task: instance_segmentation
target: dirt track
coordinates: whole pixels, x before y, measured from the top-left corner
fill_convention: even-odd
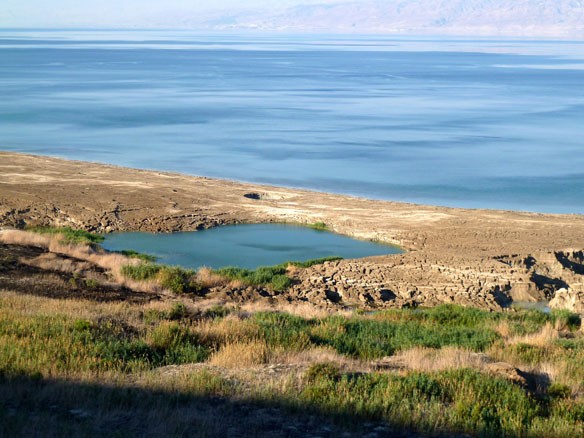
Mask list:
[[[298,282],[290,292],[291,296],[326,306],[349,305],[380,307],[453,302],[497,309],[515,300],[549,300],[560,287],[582,292],[584,285],[584,216],[552,215],[498,211],[455,209],[370,200],[299,190],[263,186],[160,172],[144,171],[111,166],[0,152],[0,226],[19,227],[28,224],[68,225],[94,231],[134,230],[161,231],[195,230],[219,225],[246,222],[323,222],[339,233],[398,244],[408,250],[407,254],[328,263],[299,273]]]

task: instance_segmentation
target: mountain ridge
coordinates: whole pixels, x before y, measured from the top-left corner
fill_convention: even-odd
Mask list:
[[[422,34],[426,33],[525,36],[571,36],[584,37],[584,1],[577,0],[481,0],[371,0],[366,2],[353,1],[289,7],[278,11],[268,12],[264,11],[236,13],[214,19],[205,23],[209,27],[222,30],[235,29],[251,29],[271,31],[325,31],[345,33],[389,33]]]

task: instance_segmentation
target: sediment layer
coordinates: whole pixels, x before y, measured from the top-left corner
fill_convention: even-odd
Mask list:
[[[323,222],[333,231],[360,238],[378,240],[402,246],[408,253],[326,263],[297,273],[296,283],[288,293],[293,298],[325,306],[363,306],[368,308],[447,303],[470,305],[497,310],[515,301],[536,301],[552,299],[558,290],[564,289],[579,296],[584,292],[584,215],[556,215],[503,211],[458,209],[372,200],[308,191],[243,183],[164,172],[138,170],[99,164],[4,152],[0,152],[0,227],[18,227],[40,225],[70,226],[98,232],[139,231],[163,232],[197,230],[226,224],[278,222],[312,223]]]

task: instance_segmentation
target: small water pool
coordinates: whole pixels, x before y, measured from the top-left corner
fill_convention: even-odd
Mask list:
[[[549,302],[545,301],[534,302],[520,301],[516,301],[512,303],[512,307],[520,309],[531,310],[537,310],[544,313],[551,313],[551,309],[549,306]]]
[[[250,269],[258,267],[278,264],[288,261],[303,261],[316,258],[335,256],[346,258],[356,258],[376,255],[395,254],[404,252],[399,248],[394,246],[359,240],[324,231],[320,231],[300,226],[276,224],[247,224],[221,227],[203,231],[157,234],[137,232],[108,234],[102,246],[106,249],[113,251],[132,250],[157,256],[159,263],[184,266],[188,268],[237,266]]]

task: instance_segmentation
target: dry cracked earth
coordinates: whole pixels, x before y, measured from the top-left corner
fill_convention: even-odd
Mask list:
[[[371,200],[331,194],[242,183],[163,172],[130,169],[107,165],[12,153],[0,152],[0,227],[20,228],[26,225],[70,226],[96,232],[129,231],[165,232],[195,230],[228,224],[278,222],[308,223],[323,222],[333,231],[363,239],[373,239],[399,245],[406,250],[405,254],[330,262],[295,272],[295,285],[283,295],[267,292],[238,295],[240,299],[276,299],[291,302],[302,301],[329,308],[346,307],[380,308],[454,303],[495,310],[499,310],[517,301],[551,301],[558,306],[584,313],[584,215],[556,215],[503,211],[456,209]]]

